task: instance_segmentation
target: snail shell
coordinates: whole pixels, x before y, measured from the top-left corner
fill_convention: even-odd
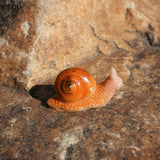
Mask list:
[[[100,107],[105,106],[106,103],[111,99],[115,92],[119,91],[118,90],[122,85],[122,80],[118,75],[115,69],[111,67],[111,73],[109,77],[107,77],[105,81],[97,85],[93,77],[86,71],[80,68],[70,68],[63,71],[58,75],[56,79],[55,84],[56,95],[50,98],[47,102],[50,107],[56,109],[56,110],[75,111],[82,111],[87,109]]]
[[[71,102],[79,100],[89,96],[91,94],[95,92],[96,88],[96,83],[93,77],[86,71],[80,68],[71,68],[63,71],[57,76],[55,83],[55,90],[57,94],[58,97],[67,102]]]

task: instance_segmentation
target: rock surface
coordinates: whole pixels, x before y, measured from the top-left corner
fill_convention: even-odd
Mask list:
[[[62,0],[44,0],[35,1],[31,0],[13,1],[8,0],[0,2],[0,111],[0,159],[7,160],[7,159],[26,160],[30,159],[47,160],[83,160],[87,159],[98,160],[139,160],[143,159],[152,160],[156,160],[160,159],[160,75],[160,69],[159,14],[160,0],[123,0],[119,1],[105,0],[68,1]],[[97,82],[101,82],[109,75],[111,66],[115,68],[124,81],[123,87],[119,90],[105,107],[76,113],[58,112],[50,108],[46,102],[49,98],[55,94],[54,87],[55,75],[61,70],[71,66],[79,66],[87,70],[93,75]],[[26,88],[28,92],[18,90]]]
[[[33,86],[45,80],[52,78],[60,71],[65,68],[77,65],[100,54],[111,55],[118,51],[135,52],[144,50],[145,47],[150,45],[154,46],[159,45],[160,29],[160,13],[160,0],[123,0],[119,1],[115,0],[93,0],[87,0],[83,1],[79,0],[74,1],[56,0],[42,0],[36,1],[32,0],[12,1],[0,1],[0,80],[0,84],[21,89],[26,89],[28,90]]]
[[[106,77],[111,66],[114,66],[119,74],[124,79],[124,85],[115,95],[105,107],[76,113],[58,112],[49,108],[46,104],[46,100],[50,97],[55,94],[53,83],[54,79],[43,84],[34,86],[29,93],[16,90],[8,87],[0,86],[0,129],[0,159],[14,159],[19,160],[23,159],[56,160],[83,160],[87,159],[98,160],[135,160],[139,160],[143,159],[152,160],[160,159],[160,100],[160,78],[160,47],[150,47],[136,53],[127,53],[123,51],[118,51],[109,56],[101,54],[90,60],[86,61],[79,66],[86,69],[93,74],[98,83]]]

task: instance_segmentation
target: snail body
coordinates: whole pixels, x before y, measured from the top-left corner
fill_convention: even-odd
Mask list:
[[[99,84],[96,84],[96,82],[92,76],[86,71],[80,68],[70,68],[61,72],[57,77],[55,83],[55,87],[56,95],[50,98],[47,102],[50,107],[56,109],[56,110],[75,111],[81,111],[86,110],[91,108],[95,108],[105,106],[106,103],[111,99],[114,94],[122,85],[122,80],[117,74],[114,68],[111,68],[111,75],[103,82]]]

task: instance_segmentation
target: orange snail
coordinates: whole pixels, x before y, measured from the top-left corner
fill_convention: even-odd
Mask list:
[[[104,106],[110,100],[114,94],[122,85],[122,80],[118,75],[115,69],[111,67],[111,75],[103,82],[99,84],[96,84],[96,82],[92,76],[86,71],[84,69],[78,68],[70,68],[61,72],[57,77],[55,83],[55,87],[56,95],[50,98],[47,102],[50,107],[56,109],[56,110],[75,111],[81,111],[86,110],[92,108],[96,108]]]

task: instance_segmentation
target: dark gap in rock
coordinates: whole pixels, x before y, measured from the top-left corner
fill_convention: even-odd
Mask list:
[[[72,159],[70,157],[73,152],[74,148],[73,149],[73,145],[70,145],[67,149],[66,156],[65,160],[67,160]]]
[[[154,34],[153,34],[150,32],[145,32],[144,35],[148,41],[148,43],[152,46],[153,46],[154,40]]]

